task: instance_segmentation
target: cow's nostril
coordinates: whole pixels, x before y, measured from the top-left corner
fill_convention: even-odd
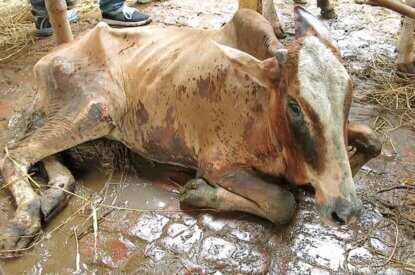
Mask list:
[[[332,220],[336,222],[337,224],[342,225],[346,224],[346,221],[339,216],[334,210],[331,214],[331,216]]]

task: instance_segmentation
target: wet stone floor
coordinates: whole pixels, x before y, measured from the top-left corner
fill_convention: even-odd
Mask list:
[[[171,274],[373,274],[408,274],[415,271],[415,247],[414,232],[402,231],[384,215],[380,209],[366,201],[361,219],[355,227],[330,228],[321,224],[315,211],[312,189],[304,188],[295,191],[298,206],[296,215],[290,225],[278,227],[262,219],[241,213],[225,213],[181,207],[178,200],[180,188],[192,175],[175,168],[144,163],[135,169],[124,169],[107,178],[94,166],[90,166],[90,173],[77,177],[76,190],[77,197],[72,197],[68,205],[44,230],[37,245],[19,257],[0,260],[6,274]],[[359,104],[357,100],[370,91],[373,83],[359,80],[359,76],[367,63],[375,59],[394,60],[396,39],[400,24],[400,16],[383,9],[352,4],[348,0],[334,1],[339,18],[325,22],[332,32],[344,56],[345,64],[355,81],[355,97],[350,120],[363,122],[372,125],[376,117],[385,111],[380,106]],[[12,62],[0,65],[0,87],[5,93],[0,93],[0,145],[12,143],[23,135],[19,129],[27,126],[28,114],[38,107],[36,88],[31,70],[39,56],[27,59],[17,57]],[[355,177],[358,194],[363,196],[372,190],[415,179],[415,138],[413,129],[401,127],[388,133],[381,156],[367,164]],[[146,5],[142,8],[151,14],[156,22],[171,25],[211,28],[218,28],[231,17],[237,6],[237,0],[218,1],[167,0]],[[293,39],[293,4],[289,1],[276,1],[280,19],[284,21],[288,37],[283,43]],[[0,226],[4,225],[13,215],[14,204],[8,192],[2,189],[0,193]],[[74,25],[75,33],[91,27],[100,19],[96,10],[89,12],[87,20],[83,19]],[[53,44],[52,37],[36,41],[27,51],[50,49]],[[315,16],[320,14],[313,0],[307,7]]]

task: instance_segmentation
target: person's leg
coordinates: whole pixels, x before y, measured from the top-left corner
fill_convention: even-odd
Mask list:
[[[121,12],[123,6],[125,2],[125,0],[100,0],[99,5],[102,13],[110,14],[114,15],[120,12]]]
[[[109,24],[115,26],[138,26],[145,25],[151,22],[150,16],[134,8],[130,7],[125,4],[125,0],[100,0],[100,8],[102,12],[103,21]]]
[[[48,17],[45,4],[45,0],[31,0],[32,12],[32,13],[36,13],[39,16]]]

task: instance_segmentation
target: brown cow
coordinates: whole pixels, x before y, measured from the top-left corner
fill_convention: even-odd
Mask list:
[[[352,96],[352,82],[341,62],[338,50],[321,23],[305,10],[297,7],[295,11],[298,38],[282,50],[270,25],[262,16],[251,10],[239,10],[223,28],[215,30],[154,26],[126,29],[113,29],[102,23],[70,43],[60,46],[39,61],[34,68],[48,122],[9,153],[12,158],[5,158],[1,166],[4,179],[17,203],[16,215],[1,236],[4,248],[8,249],[25,247],[33,234],[40,230],[41,219],[47,221],[65,205],[67,195],[62,189],[73,190],[73,175],[52,155],[89,140],[106,137],[120,141],[131,149],[145,157],[163,163],[171,163],[197,169],[197,178],[186,185],[187,191],[182,194],[182,201],[198,206],[206,206],[224,210],[238,210],[258,215],[277,223],[287,223],[294,213],[295,199],[289,191],[265,179],[280,176],[296,184],[312,184],[316,191],[316,205],[323,222],[344,224],[356,221],[361,211],[361,202],[356,195],[352,174],[357,172],[363,164],[379,153],[380,144],[368,126],[347,123]],[[42,159],[49,177],[51,187],[39,195],[33,191],[26,176],[30,166]],[[358,149],[349,159],[347,149],[349,144]]]

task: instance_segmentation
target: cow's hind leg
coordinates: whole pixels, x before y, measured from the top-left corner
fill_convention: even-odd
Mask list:
[[[15,215],[4,231],[0,233],[0,246],[7,250],[26,247],[35,234],[39,232],[41,226],[42,210],[45,211],[46,219],[52,214],[57,212],[53,210],[61,206],[62,194],[46,191],[40,196],[32,189],[26,174],[30,166],[47,157],[87,141],[109,134],[113,127],[108,112],[108,105],[103,102],[90,102],[73,110],[62,110],[53,115],[48,122],[29,137],[21,142],[17,148],[9,151],[9,157],[4,160],[2,167],[2,173],[6,184],[15,200],[17,207]],[[47,159],[45,163],[52,181],[56,180],[58,185],[64,183],[63,188],[71,189],[72,179],[62,166],[58,167],[54,159]],[[60,173],[64,175],[63,183],[58,180]],[[59,167],[53,173],[54,168]]]
[[[379,155],[381,151],[382,145],[379,139],[371,128],[363,124],[354,123],[350,123],[347,128],[348,136],[348,140],[349,146],[352,146],[356,148],[356,150],[352,156],[350,156],[350,163],[353,176],[357,173],[363,165],[371,159]]]
[[[200,178],[191,180],[185,185],[185,190],[182,194],[181,201],[195,206],[212,208],[227,211],[240,211],[260,216],[265,218],[277,224],[285,224],[291,219],[294,213],[296,203],[293,194],[280,186],[266,182],[252,174],[241,169],[235,169],[237,170],[222,176],[217,182],[220,184],[210,184],[205,180]]]
[[[415,75],[415,68],[413,48],[414,40],[415,20],[405,16],[404,20],[403,25],[398,43],[398,53],[397,66],[398,70],[407,73]],[[415,0],[406,0],[407,4],[415,8]]]
[[[322,18],[329,19],[333,19],[337,17],[336,13],[335,13],[333,5],[330,2],[330,0],[317,0],[317,5],[321,10],[321,14]]]
[[[280,21],[277,14],[275,9],[274,0],[239,0],[239,9],[249,9],[254,10],[261,14],[265,17],[272,27],[275,34],[279,39],[286,37],[283,24]]]
[[[273,29],[276,36],[281,39],[286,37],[286,34],[284,30],[285,29],[284,25],[279,19],[275,8],[274,1],[272,0],[262,0],[262,11],[258,11],[262,13],[262,14],[268,21],[271,25]]]

